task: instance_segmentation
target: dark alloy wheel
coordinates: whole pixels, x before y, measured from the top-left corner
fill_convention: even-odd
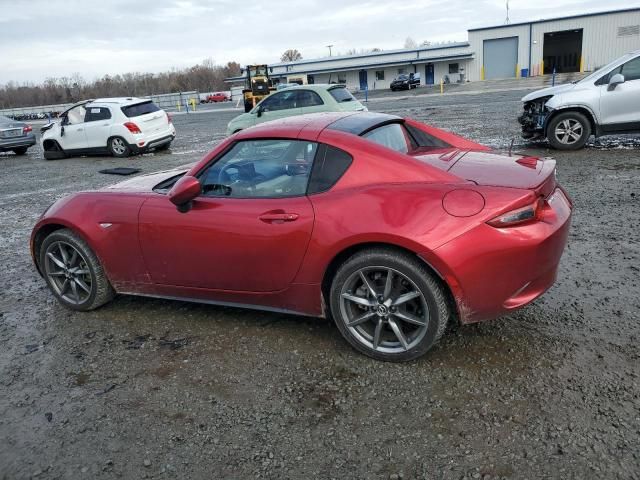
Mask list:
[[[582,113],[571,111],[558,114],[552,118],[548,125],[547,132],[547,138],[549,142],[555,149],[562,150],[576,150],[582,148],[588,140],[591,134],[591,125],[588,119]]]
[[[39,263],[40,269],[53,293],[60,302],[71,309],[85,311],[95,309],[113,298],[114,292],[97,257],[83,239],[68,229],[62,229],[49,234],[42,243]]]
[[[414,359],[426,353],[444,333],[450,314],[442,288],[423,264],[409,255],[391,250],[371,250],[356,254],[340,267],[333,281],[331,292],[331,311],[338,328],[349,343],[362,353],[377,359],[392,361],[406,361]]]
[[[114,157],[122,158],[130,156],[131,150],[127,142],[123,138],[119,137],[114,137],[109,140],[109,150]]]

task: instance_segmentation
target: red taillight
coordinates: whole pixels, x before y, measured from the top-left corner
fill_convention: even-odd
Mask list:
[[[23,134],[28,134],[26,133],[32,132],[32,127],[29,125],[25,125],[23,128]]]
[[[491,226],[500,228],[513,226],[537,220],[544,204],[544,200],[541,198],[535,200],[532,204],[502,214],[487,222]]]
[[[141,131],[137,125],[135,123],[131,122],[127,122],[123,124],[130,132],[134,134],[138,134],[142,132]]]
[[[167,115],[167,120],[170,125],[172,122],[172,117],[169,113],[165,114]]]

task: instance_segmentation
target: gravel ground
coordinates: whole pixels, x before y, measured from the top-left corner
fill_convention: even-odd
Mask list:
[[[640,291],[639,137],[609,138],[576,153],[549,152],[544,145],[523,144],[515,121],[523,90],[472,95],[372,94],[370,109],[410,116],[499,148],[507,148],[514,137],[516,150],[558,158],[558,177],[577,205],[570,238],[557,284],[539,300],[506,318],[453,330],[425,357],[408,365],[376,362],[352,351],[329,321],[144,298],[122,297],[91,313],[72,313],[56,303],[31,265],[27,236],[40,213],[54,200],[76,190],[103,186],[119,179],[97,171],[110,166],[137,166],[148,172],[197,160],[223,137],[226,123],[237,113],[227,110],[173,117],[179,135],[171,151],[123,160],[108,158],[75,158],[47,163],[36,146],[26,158],[1,153],[2,185],[0,197],[0,479],[159,478],[360,478],[383,479],[640,478]]]

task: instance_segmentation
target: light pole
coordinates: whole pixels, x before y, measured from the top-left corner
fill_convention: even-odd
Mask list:
[[[329,50],[329,55],[331,58],[332,54],[332,50],[331,50],[334,45],[327,45],[327,47]]]

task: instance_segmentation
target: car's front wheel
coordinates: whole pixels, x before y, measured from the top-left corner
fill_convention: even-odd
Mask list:
[[[443,334],[451,315],[442,286],[419,260],[405,253],[384,249],[374,249],[356,253],[339,268],[333,280],[330,292],[331,312],[339,330],[347,341],[357,350],[376,359],[388,361],[409,361],[424,355]]]
[[[128,157],[131,152],[131,150],[128,144],[123,138],[119,137],[112,137],[109,141],[108,147],[111,154],[115,157],[121,158]]]
[[[115,294],[114,290],[108,280],[101,264],[96,255],[85,241],[69,229],[61,229],[51,233],[43,240],[39,253],[39,264],[40,270],[53,294],[62,304],[71,309],[82,311],[92,310],[101,306],[111,300]]]
[[[591,125],[586,116],[579,112],[570,111],[559,114],[552,118],[548,125],[547,132],[547,138],[552,147],[559,150],[577,150],[584,147],[591,134]]]

